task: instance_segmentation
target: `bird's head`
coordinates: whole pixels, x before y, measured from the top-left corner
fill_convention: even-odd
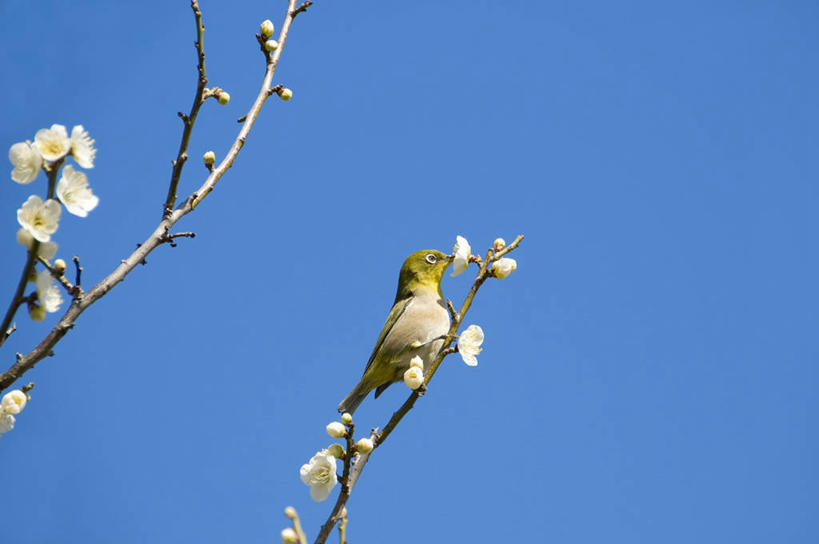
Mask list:
[[[413,294],[418,295],[425,291],[435,293],[442,297],[440,284],[446,269],[452,261],[453,257],[437,250],[421,250],[412,254],[404,261],[400,273],[396,300],[402,299]]]

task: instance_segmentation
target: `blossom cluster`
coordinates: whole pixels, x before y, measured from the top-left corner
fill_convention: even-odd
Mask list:
[[[2,401],[0,401],[0,436],[5,433],[13,429],[16,421],[14,416],[20,413],[26,405],[29,398],[26,393],[20,390],[13,390],[3,396]]]
[[[86,174],[71,165],[64,165],[67,156],[71,156],[79,167],[87,169],[93,168],[96,154],[94,142],[82,125],[73,126],[70,137],[65,125],[53,124],[50,128],[37,131],[33,142],[29,140],[13,144],[9,150],[9,159],[13,167],[11,174],[12,180],[23,185],[31,184],[43,169],[47,174],[48,182],[46,200],[35,194],[30,195],[17,211],[17,219],[20,226],[16,236],[17,242],[47,261],[55,257],[58,245],[51,238],[58,228],[63,205],[70,214],[85,218],[98,204],[99,200],[90,189]],[[50,272],[46,270],[40,272],[32,278],[37,288],[37,300],[29,302],[29,313],[33,320],[42,321],[47,313],[57,312],[63,300]]]

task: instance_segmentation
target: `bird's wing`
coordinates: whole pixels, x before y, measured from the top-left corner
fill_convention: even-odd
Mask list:
[[[388,335],[395,325],[411,304],[413,299],[412,297],[407,297],[406,299],[397,301],[392,308],[390,312],[383,328],[365,368],[365,374],[368,368],[369,369],[376,357],[376,356]]]

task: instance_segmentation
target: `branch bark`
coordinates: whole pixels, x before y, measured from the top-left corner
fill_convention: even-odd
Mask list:
[[[199,188],[188,197],[182,205],[166,214],[146,240],[115,269],[99,283],[82,295],[73,299],[65,314],[40,343],[27,354],[21,357],[5,372],[0,375],[0,391],[7,388],[51,352],[54,347],[73,326],[82,313],[116,286],[157,247],[168,241],[170,229],[187,214],[193,211],[212,190],[215,185],[232,165],[243,146],[265,101],[269,97],[273,77],[280,58],[293,20],[296,14],[296,0],[289,0],[286,15],[279,36],[279,46],[273,55],[266,56],[266,69],[260,90],[241,126],[239,133],[221,163],[211,171]],[[200,89],[204,75],[201,16],[197,2],[193,0],[192,5],[198,29],[200,68],[196,96],[200,96]],[[185,135],[188,128],[187,123],[183,135],[183,145],[180,149],[186,148]]]

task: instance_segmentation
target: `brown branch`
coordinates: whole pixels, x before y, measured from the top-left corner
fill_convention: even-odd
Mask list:
[[[263,104],[268,97],[274,73],[283,49],[293,18],[292,12],[295,8],[295,0],[289,0],[287,13],[279,37],[279,46],[267,65],[261,88],[231,148],[219,166],[213,169],[200,187],[186,199],[185,203],[167,214],[145,241],[107,276],[87,292],[83,297],[72,304],[53,329],[44,337],[40,343],[27,354],[21,357],[5,372],[0,375],[0,391],[8,387],[45,357],[51,353],[52,349],[74,325],[77,319],[83,312],[117,285],[139,264],[145,261],[146,256],[163,243],[167,232],[181,219],[193,210],[211,191],[224,174],[231,166],[242,148]],[[79,277],[75,284],[79,285]]]
[[[23,293],[28,282],[28,278],[33,270],[39,248],[40,242],[34,239],[28,252],[26,262],[16,289],[0,327],[0,331],[2,331],[2,336],[0,336],[0,347],[12,333],[14,329],[10,328],[13,319],[20,306],[24,301]]]
[[[205,66],[205,57],[203,41],[204,35],[204,26],[202,22],[202,15],[197,0],[191,0],[191,7],[193,11],[196,25],[197,35],[196,47],[198,60],[198,73],[197,88],[191,109],[189,114],[179,113],[184,125],[183,132],[177,157],[173,162],[172,174],[168,192],[164,206],[163,218],[168,218],[176,202],[178,185],[183,167],[188,157],[187,150],[190,138],[195,121],[202,103],[207,81]]]

